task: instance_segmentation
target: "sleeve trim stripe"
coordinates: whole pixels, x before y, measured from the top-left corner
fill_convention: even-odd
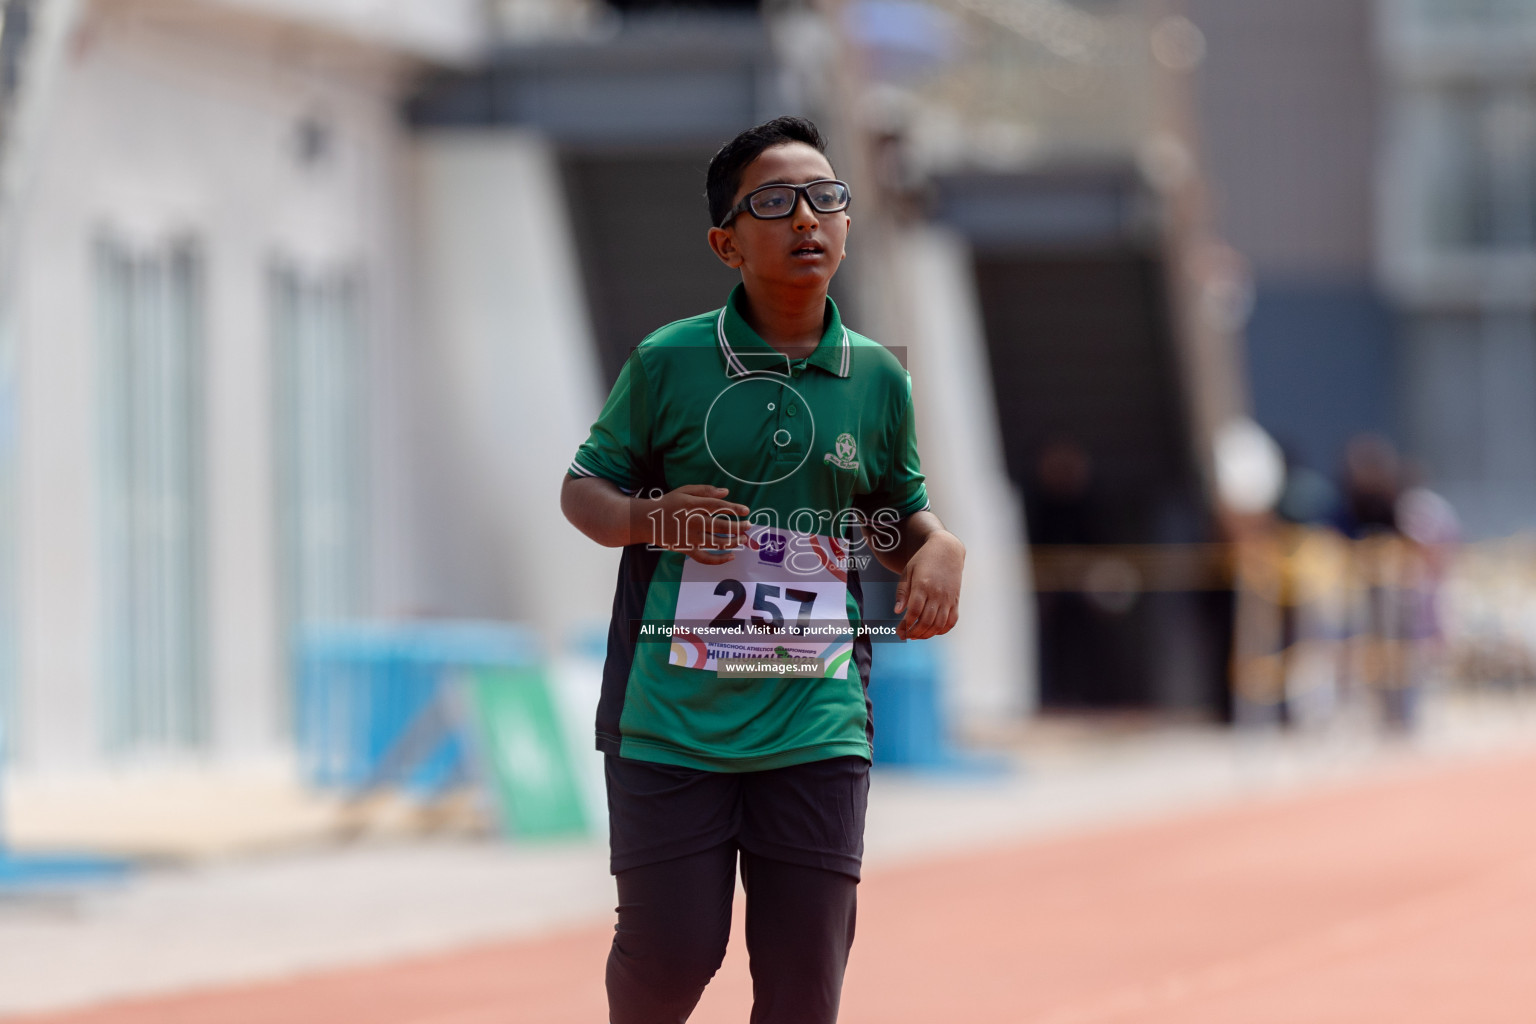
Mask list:
[[[638,487],[632,486],[626,481],[613,477],[606,473],[596,472],[584,466],[574,459],[568,467],[568,473],[581,478],[593,478],[606,480],[611,483],[626,495],[632,495],[638,492]]]

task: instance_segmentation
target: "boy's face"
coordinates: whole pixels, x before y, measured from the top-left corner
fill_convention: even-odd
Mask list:
[[[792,216],[763,221],[744,210],[723,228],[712,228],[708,236],[711,247],[723,262],[742,271],[744,280],[779,286],[824,290],[843,259],[850,220],[846,212],[824,214],[814,211],[804,196],[799,196]],[[766,149],[744,170],[733,204],[758,187],[776,183],[801,184],[836,177],[826,157],[810,145],[793,141]]]

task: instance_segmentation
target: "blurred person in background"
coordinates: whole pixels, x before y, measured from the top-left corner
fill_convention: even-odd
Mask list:
[[[1030,516],[1029,523],[1033,542],[1043,544],[1083,544],[1098,542],[1100,530],[1092,493],[1094,481],[1093,461],[1086,449],[1073,437],[1060,434],[1042,446],[1035,460],[1032,486],[1028,490]]]
[[[1349,629],[1350,607],[1347,599],[1350,570],[1350,544],[1334,526],[1344,514],[1342,493],[1326,475],[1303,462],[1293,446],[1280,442],[1285,471],[1284,482],[1275,509],[1275,554],[1280,570],[1277,611],[1282,618],[1280,633],[1284,721],[1303,729],[1322,726],[1337,713],[1345,665],[1343,653]]]
[[[1342,532],[1356,539],[1374,534],[1397,532],[1396,505],[1400,492],[1400,464],[1397,452],[1392,442],[1380,434],[1360,434],[1351,439],[1346,447],[1342,483],[1343,498],[1338,525]]]
[[[1461,523],[1455,509],[1446,498],[1421,483],[1415,483],[1403,490],[1394,507],[1395,520],[1403,536],[1413,548],[1415,570],[1407,613],[1406,633],[1412,646],[1410,663],[1418,685],[1425,683],[1445,659],[1446,614],[1443,607],[1446,583],[1456,549],[1461,539]]]
[[[1035,597],[1039,628],[1041,699],[1048,706],[1069,705],[1090,700],[1106,690],[1106,681],[1115,678],[1112,652],[1102,640],[1095,609],[1088,595],[1076,589],[1042,589]],[[1076,437],[1060,433],[1048,439],[1037,452],[1026,492],[1029,537],[1031,545],[1092,545],[1105,541],[1092,457]]]
[[[964,548],[930,510],[915,443],[909,376],[884,347],[844,329],[827,288],[846,252],[849,192],[835,177],[817,127],[802,118],[779,118],[741,133],[714,156],[706,178],[713,253],[742,276],[723,309],[668,325],[647,338],[632,354],[562,487],[562,509],[576,527],[604,546],[624,546],[596,729],[606,759],[612,860],[619,896],[618,921],[606,971],[611,1024],[669,1024],[686,1021],[725,955],[739,854],[754,997],[752,1024],[832,1024],[854,931],[870,761],[869,639],[862,634],[827,662],[824,678],[731,678],[721,667],[734,653],[755,649],[742,618],[764,624],[795,609],[856,628],[865,614],[856,569],[845,557],[852,521],[875,522],[874,557],[898,574],[896,635],[914,640],[945,633],[956,624]],[[666,618],[669,630],[712,626],[675,643],[644,643],[639,620]],[[786,550],[804,539],[821,556],[820,576],[799,576]],[[733,622],[743,636],[713,645],[697,638]],[[808,538],[796,521],[807,509],[816,525]],[[783,647],[745,657],[782,659]]]
[[[1339,526],[1354,541],[1353,560],[1358,589],[1350,674],[1368,687],[1377,699],[1384,725],[1392,731],[1407,732],[1416,725],[1426,671],[1423,646],[1432,620],[1434,575],[1426,546],[1404,536],[1400,515],[1406,510],[1419,528],[1426,517],[1420,510],[1421,499],[1404,503],[1404,468],[1395,446],[1386,437],[1373,433],[1354,436],[1346,447],[1343,480],[1344,499]]]

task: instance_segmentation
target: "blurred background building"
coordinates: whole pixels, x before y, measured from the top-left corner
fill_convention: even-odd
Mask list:
[[[1530,528],[1536,518],[1536,206],[1536,10],[1530,3],[1453,3],[1421,1],[1384,5],[1376,38],[1388,95],[1379,193],[1378,266],[1401,317],[1405,387],[1401,396],[1403,441],[1434,485],[1453,501],[1474,536],[1497,536]]]
[[[1256,418],[1299,465],[1330,476],[1360,432],[1392,437],[1481,537],[1529,526],[1536,513],[1536,340],[1532,320],[1535,5],[1513,1],[851,0],[836,3],[499,0],[5,0],[0,68],[0,712],[14,765],[42,774],[145,764],[280,763],[293,752],[293,647],[309,625],[347,620],[490,619],[529,622],[556,652],[609,607],[614,557],[575,536],[558,512],[558,481],[630,347],[659,324],[717,306],[732,282],[704,246],[706,162],[740,128],[788,111],[817,118],[855,195],[852,255],[833,290],[850,323],[902,352],[912,371],[936,511],[970,546],[965,621],[946,642],[948,700],[961,721],[1008,720],[1044,708],[1137,708],[1220,716],[1227,706],[1233,601],[1209,554],[1243,517],[1266,513],[1280,482],[1227,464]]]
[[[1352,0],[1276,5],[1246,0],[1190,0],[1189,13],[1207,35],[1209,56],[1200,75],[1198,107],[1220,230],[1250,263],[1254,286],[1247,346],[1255,416],[1301,462],[1329,476],[1340,468],[1349,437],[1366,431],[1390,436],[1412,461],[1412,473],[1452,500],[1470,537],[1502,536],[1531,526],[1536,515],[1536,340],[1533,336],[1533,184],[1536,180],[1536,115],[1531,68],[1536,38],[1536,6],[1519,0]]]
[[[409,598],[408,502],[420,486],[407,475],[411,436],[396,395],[419,343],[411,324],[410,143],[397,109],[423,63],[468,57],[480,48],[477,4],[400,5],[387,17],[344,3],[7,2],[5,12],[3,313],[5,536],[5,718],[12,758],[41,772],[85,771],[116,763],[280,758],[292,742],[286,651],[300,622],[397,613]]]

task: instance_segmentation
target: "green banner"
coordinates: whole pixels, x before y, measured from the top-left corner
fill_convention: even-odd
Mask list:
[[[536,667],[476,669],[471,673],[469,689],[472,715],[478,727],[486,775],[504,830],[520,839],[583,835],[587,830],[580,791],[560,722],[543,671]]]

